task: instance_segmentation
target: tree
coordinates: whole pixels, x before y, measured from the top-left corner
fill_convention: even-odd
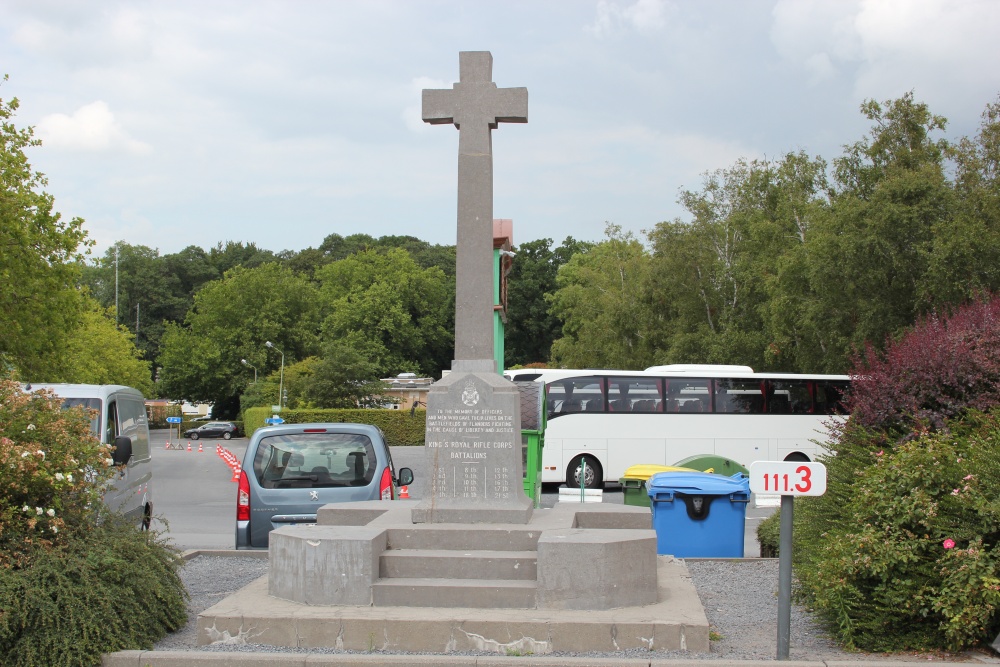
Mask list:
[[[619,226],[608,223],[606,227],[607,239],[585,252],[574,255],[558,272],[557,280],[558,288],[550,297],[552,312],[563,322],[562,336],[552,344],[552,361],[560,367],[579,368],[613,368],[632,369],[648,367],[655,356],[648,337],[652,315],[647,299],[649,255],[641,243]]]
[[[862,105],[862,111],[874,124],[868,137],[848,147],[844,155],[835,161],[835,185],[829,216],[821,219],[814,238],[809,278],[816,300],[815,309],[824,316],[823,326],[831,343],[825,345],[828,366],[846,367],[849,354],[869,341],[880,347],[888,336],[909,327],[928,304],[921,302],[921,287],[934,243],[934,230],[951,216],[953,197],[945,176],[943,159],[948,143],[931,135],[945,128],[946,120],[931,113],[925,104],[915,103],[911,92],[898,99],[879,104],[871,99]]]
[[[375,364],[365,357],[364,353],[341,341],[332,341],[324,347],[322,359],[315,365],[311,381],[303,389],[303,396],[306,401],[320,408],[336,408],[375,407],[385,389],[385,385],[379,378]]]
[[[523,243],[515,248],[516,254],[508,279],[508,295],[507,322],[505,332],[505,352],[509,366],[548,361],[553,341],[560,335],[561,323],[551,312],[546,297],[557,289],[556,277],[560,267],[564,265],[576,254],[591,248],[594,244],[578,241],[568,236],[559,247],[552,249],[552,239],[542,239]]]
[[[267,263],[252,269],[238,267],[228,272],[221,280],[208,283],[195,296],[195,305],[187,315],[184,326],[167,323],[160,354],[162,392],[176,398],[224,403],[234,410],[238,408],[238,397],[252,378],[252,372],[240,362],[245,358],[263,374],[279,369],[281,356],[265,347],[267,340],[284,353],[285,367],[316,352],[319,312],[316,288],[302,277],[275,263]]]
[[[56,373],[46,377],[46,382],[63,382],[93,384],[119,384],[134,387],[148,397],[155,395],[150,369],[150,363],[144,360],[135,345],[133,334],[114,323],[113,309],[104,309],[93,299],[87,298],[80,325],[72,330],[67,338],[63,362]]]
[[[325,317],[321,336],[327,343],[337,340],[348,342],[374,363],[380,377],[387,377],[407,370],[434,376],[449,363],[453,349],[453,334],[448,317],[449,311],[447,278],[439,268],[420,268],[404,249],[392,249],[384,252],[368,249],[327,265],[317,271]]]
[[[83,306],[75,287],[79,274],[78,264],[83,258],[81,251],[93,244],[86,238],[82,219],[74,218],[66,223],[54,209],[54,198],[42,190],[48,182],[41,173],[32,171],[24,151],[41,143],[33,137],[32,128],[20,129],[12,122],[20,103],[14,98],[7,102],[0,99],[0,248],[0,353],[0,370],[16,370],[23,379],[35,381],[58,369],[60,349],[66,334],[79,323]]]
[[[182,279],[192,281],[184,261],[167,261],[167,257],[161,257],[158,250],[144,246],[119,242],[106,251],[102,258],[84,269],[83,281],[104,307],[118,306],[117,322],[132,331],[137,347],[143,351],[145,358],[151,362],[158,356],[165,321],[181,321],[192,302],[190,291]],[[207,266],[200,267],[203,277]],[[190,248],[183,253],[190,255]]]

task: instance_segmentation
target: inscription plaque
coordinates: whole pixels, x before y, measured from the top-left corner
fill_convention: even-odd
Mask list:
[[[424,500],[414,511],[414,522],[447,522],[482,523],[487,522],[526,523],[530,517],[531,501],[524,495],[519,413],[519,396],[516,386],[497,374],[454,371],[429,389],[427,404],[425,449],[431,473]]]

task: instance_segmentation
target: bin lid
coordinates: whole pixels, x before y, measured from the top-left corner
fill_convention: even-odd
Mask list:
[[[678,471],[672,472],[655,473],[647,483],[647,492],[652,497],[658,493],[669,496],[675,493],[683,493],[689,495],[728,495],[736,493],[749,494],[749,479],[741,473],[737,473],[731,477],[697,471],[689,472]]]
[[[623,478],[647,480],[656,473],[665,472],[695,471],[693,469],[681,467],[651,464],[638,464],[629,467],[623,474]]]

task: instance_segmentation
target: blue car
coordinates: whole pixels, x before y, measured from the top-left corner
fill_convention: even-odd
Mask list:
[[[328,503],[395,499],[397,486],[407,486],[414,481],[410,468],[401,468],[397,476],[381,430],[371,425],[343,423],[289,424],[256,429],[245,452],[238,485],[236,535],[236,549],[267,549],[270,530],[288,525],[316,522],[318,508]]]

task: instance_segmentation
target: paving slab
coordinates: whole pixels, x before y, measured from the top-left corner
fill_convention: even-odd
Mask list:
[[[498,654],[541,655],[553,652],[614,651],[627,649],[709,651],[708,622],[684,562],[665,555],[657,560],[659,586],[655,604],[606,610],[489,609],[422,607],[323,606],[306,605],[269,596],[266,575],[198,615],[199,644],[226,643],[255,643],[304,648],[328,647],[362,651],[431,651],[444,654],[459,651],[490,651]]]

